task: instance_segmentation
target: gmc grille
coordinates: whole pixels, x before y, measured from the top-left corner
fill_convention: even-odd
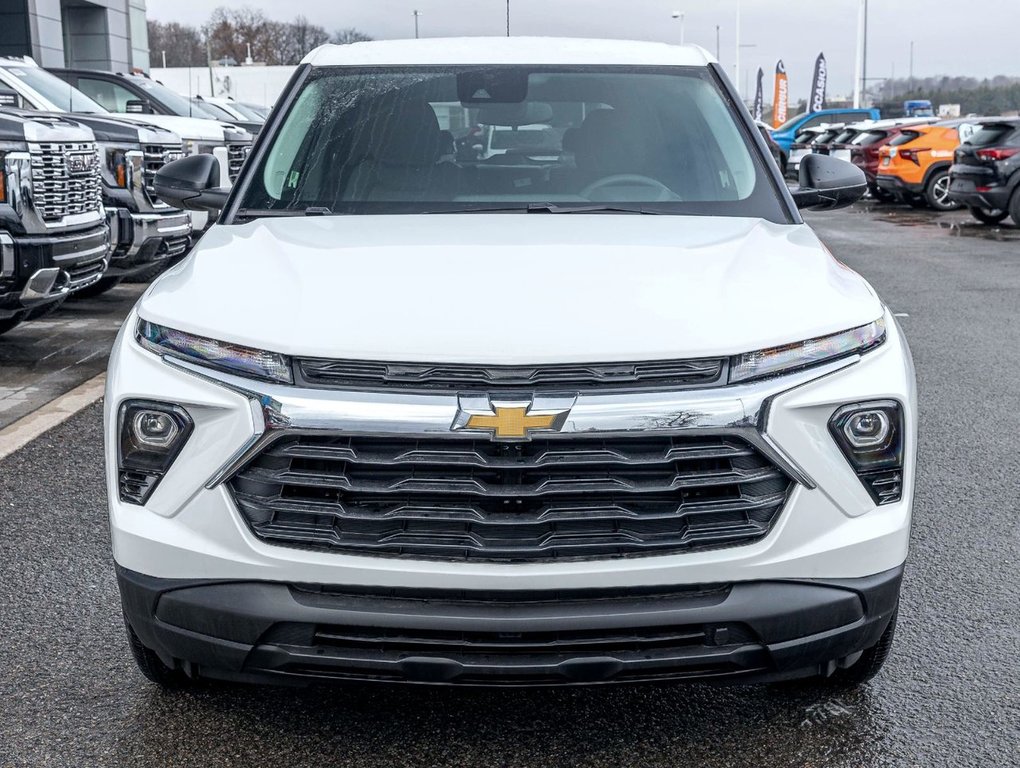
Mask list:
[[[536,561],[674,553],[751,543],[767,535],[783,506],[792,481],[751,445],[733,436],[666,437],[613,437],[567,436],[514,444],[461,438],[431,439],[288,435],[267,445],[235,475],[229,483],[239,510],[255,535],[268,543],[355,554],[455,560]]]
[[[228,171],[230,180],[232,183],[236,181],[251,149],[251,143],[233,143],[227,145],[228,157]]]
[[[95,144],[90,142],[77,143],[35,143],[29,144],[35,205],[41,218],[48,222],[59,222],[67,216],[99,211],[101,204],[101,188],[99,158]]]
[[[165,165],[170,162],[185,157],[182,144],[171,145],[144,145],[143,150],[143,181],[146,192],[151,200],[156,201],[154,183],[156,173]]]

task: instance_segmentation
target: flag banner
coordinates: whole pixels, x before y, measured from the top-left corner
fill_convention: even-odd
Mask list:
[[[783,61],[779,60],[776,65],[773,104],[773,127],[777,128],[787,121],[789,97],[788,88],[788,78]]]
[[[827,65],[824,53],[820,53],[816,60],[813,77],[811,97],[808,104],[808,112],[816,112],[824,109],[827,80]]]
[[[755,120],[761,121],[763,117],[764,102],[763,101],[763,80],[764,74],[763,70],[759,67],[757,74],[756,90],[753,108],[753,115]]]

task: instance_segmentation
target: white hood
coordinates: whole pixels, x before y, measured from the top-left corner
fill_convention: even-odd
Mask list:
[[[372,360],[529,364],[650,360],[736,354],[831,333],[872,322],[883,314],[881,302],[863,278],[833,259],[806,225],[777,225],[755,219],[670,216],[557,214],[438,214],[411,216],[344,216],[265,219],[237,226],[215,225],[200,241],[191,257],[159,279],[139,302],[142,318],[196,334],[293,355]]]
[[[108,116],[128,121],[157,126],[178,134],[183,140],[207,141],[224,142],[224,128],[219,122],[209,119],[156,114],[120,113],[112,113]]]

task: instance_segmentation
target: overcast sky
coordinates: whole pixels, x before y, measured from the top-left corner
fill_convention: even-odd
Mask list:
[[[948,74],[988,77],[1000,74],[1020,76],[1017,36],[1020,25],[1020,0],[978,0],[970,6],[976,13],[958,0],[871,0],[869,8],[868,77],[907,76],[910,63],[910,40],[915,41],[914,72],[917,76]],[[789,74],[792,99],[806,98],[815,56],[823,50],[830,66],[829,96],[852,93],[859,0],[741,0],[741,42],[749,46],[742,49],[739,88],[752,87],[757,67],[765,69],[767,102],[771,93],[771,76],[777,59],[783,58]],[[420,9],[421,36],[505,35],[505,0],[300,0],[148,0],[149,18],[201,25],[215,6],[260,8],[270,17],[285,22],[300,13],[329,30],[353,26],[377,39],[414,37],[413,9]],[[685,12],[686,40],[716,51],[716,24],[721,28],[720,59],[733,78],[736,9],[739,0],[511,0],[511,32],[516,35],[548,35],[622,38],[680,42],[680,22],[671,18],[673,10]]]

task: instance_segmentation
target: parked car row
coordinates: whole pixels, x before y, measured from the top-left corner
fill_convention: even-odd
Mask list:
[[[1020,225],[1020,117],[972,117],[941,120],[931,115],[882,120],[869,118],[857,123],[828,123],[823,119],[805,120],[803,115],[780,163],[786,177],[796,179],[804,156],[815,154],[829,155],[853,163],[865,173],[871,198],[882,202],[896,201],[920,208],[948,211],[966,207],[981,223],[996,224],[1010,217]],[[782,148],[781,138],[779,129],[771,134],[772,140]]]
[[[153,188],[156,172],[166,164],[189,155],[203,154],[215,157],[218,183],[228,186],[238,176],[254,137],[238,123],[218,119],[183,97],[146,78],[73,70],[47,71],[28,58],[0,58],[0,335],[24,322],[50,313],[69,297],[101,294],[126,278],[149,279],[187,252],[194,238],[211,223],[208,213],[183,211],[158,199]],[[136,89],[144,89],[149,98],[139,98]]]

